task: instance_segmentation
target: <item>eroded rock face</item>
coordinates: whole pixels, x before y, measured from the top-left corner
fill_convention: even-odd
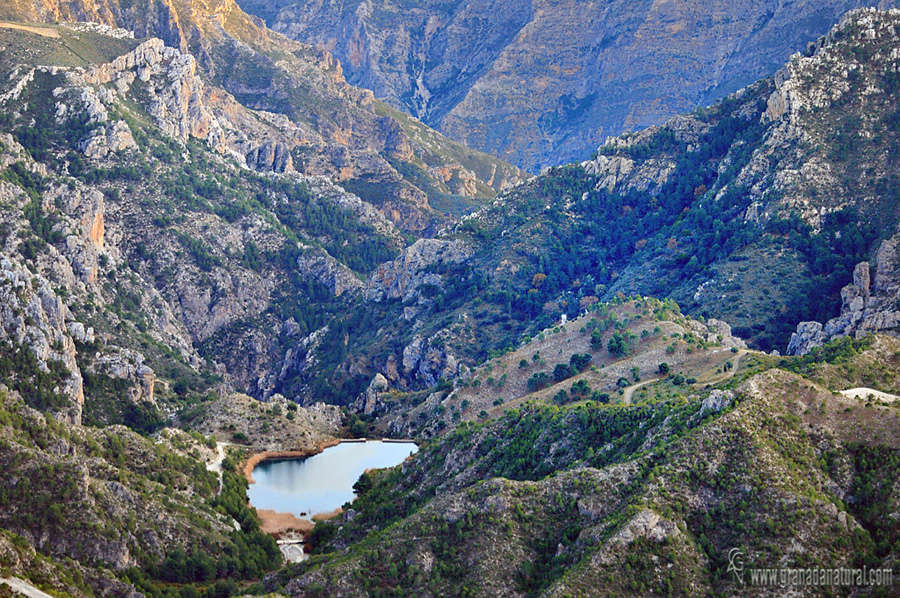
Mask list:
[[[126,349],[114,348],[96,356],[90,368],[95,373],[100,373],[118,379],[130,381],[128,391],[132,402],[154,402],[155,373],[152,368],[144,363],[145,359],[142,354]]]
[[[261,145],[252,149],[246,156],[246,160],[247,166],[255,170],[266,172],[284,173],[293,171],[293,163],[290,151],[287,145],[281,142],[275,142],[269,141]]]
[[[380,373],[375,374],[365,392],[352,406],[356,411],[364,413],[366,415],[371,415],[375,413],[378,407],[378,400],[380,395],[389,389],[389,381]]]
[[[730,325],[723,321],[711,318],[706,321],[708,332],[706,338],[707,342],[714,343],[719,342],[725,347],[732,347],[742,349],[747,347],[745,342],[741,339],[732,335],[732,330]]]
[[[859,338],[875,332],[900,337],[900,310],[897,305],[900,298],[900,255],[897,250],[900,245],[900,234],[882,242],[877,252],[874,284],[871,279],[869,262],[860,262],[854,269],[853,282],[841,290],[842,307],[840,315],[824,324],[816,322],[801,322],[792,336],[787,349],[788,354],[803,355],[833,339],[848,336]]]
[[[303,338],[297,340],[293,346],[289,348],[280,359],[274,361],[253,383],[254,396],[263,400],[267,400],[275,394],[278,386],[290,377],[309,370],[318,364],[316,353],[330,329],[326,326]],[[264,337],[260,334],[253,349],[257,361],[265,363],[265,354],[268,348],[262,345]],[[286,322],[285,327],[290,328],[290,322]]]
[[[76,86],[102,86],[112,83],[117,91],[102,87],[98,93],[88,87],[82,94],[82,100],[88,107],[92,120],[102,123],[106,121],[105,108],[97,99],[111,101],[110,94],[126,94],[137,79],[143,83],[142,89],[149,95],[148,110],[164,133],[182,140],[192,137],[207,140],[212,147],[223,153],[228,149],[223,127],[204,102],[204,85],[199,76],[197,63],[193,56],[166,45],[161,39],[152,38],[109,63],[68,72],[69,81]],[[100,132],[95,132],[83,146],[83,151],[91,157],[104,157],[108,151],[133,147],[134,141],[124,122],[120,121]],[[64,104],[58,104],[57,112],[65,112]],[[106,152],[100,140],[102,135],[105,140]]]
[[[593,566],[608,566],[612,565],[622,558],[621,554],[634,542],[642,539],[652,543],[677,542],[682,533],[676,523],[661,516],[652,510],[645,509],[637,513],[620,528],[608,541],[604,542],[600,551],[591,559]]]
[[[407,379],[422,382],[429,386],[435,385],[442,379],[451,379],[459,374],[459,363],[456,357],[446,351],[443,340],[450,336],[448,332],[442,331],[432,338],[425,338],[417,335],[411,343],[404,348],[402,362],[403,373]]]
[[[74,424],[80,424],[84,399],[82,376],[76,361],[76,352],[72,332],[84,338],[93,338],[93,331],[82,326],[76,326],[72,314],[47,281],[30,273],[17,260],[0,254],[0,343],[6,351],[29,351],[37,361],[37,367],[44,372],[50,372],[50,361],[60,362],[64,367],[66,378],[51,390],[68,398],[68,404],[58,411],[57,416]]]
[[[303,254],[297,259],[297,267],[304,275],[314,278],[327,287],[335,297],[339,297],[345,293],[362,289],[365,285],[351,270],[336,260],[325,251],[318,248],[306,247]]]
[[[126,123],[120,120],[108,126],[102,126],[94,130],[90,137],[81,144],[81,149],[87,157],[97,159],[106,157],[111,152],[135,148],[137,145],[134,140],[130,129]]]
[[[471,248],[459,240],[420,239],[407,249],[394,261],[382,265],[370,276],[366,289],[366,299],[377,301],[388,299],[403,298],[405,301],[417,296],[419,287],[426,284],[441,286],[444,278],[436,272],[429,271],[429,267],[441,264],[457,264],[466,260],[473,253]]]
[[[701,408],[701,414],[712,412],[718,413],[731,404],[734,399],[734,393],[730,390],[724,391],[716,389],[710,392],[709,396],[703,400]]]

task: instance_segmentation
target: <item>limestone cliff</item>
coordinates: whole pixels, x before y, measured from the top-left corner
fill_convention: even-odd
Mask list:
[[[401,298],[406,301],[419,296],[421,286],[426,285],[440,286],[443,282],[443,277],[433,270],[443,264],[453,264],[463,262],[471,253],[471,249],[461,242],[432,239],[421,239],[408,248],[394,261],[380,265],[370,278],[366,288],[367,299],[378,301],[385,299],[396,299]]]
[[[21,263],[3,255],[0,259],[0,341],[3,353],[15,360],[17,365],[11,368],[4,363],[3,380],[23,389],[36,407],[54,412],[57,416],[74,424],[81,424],[84,395],[81,372],[77,363],[74,337],[80,340],[92,340],[94,332],[77,323],[66,306],[54,292],[46,280],[32,276]],[[16,354],[29,351],[31,359]],[[50,379],[45,381],[40,373],[51,374]],[[51,388],[39,389],[33,387],[47,384]],[[22,363],[28,364],[38,371],[30,371]],[[53,394],[65,400],[52,401]],[[30,391],[41,392],[35,397]],[[2,193],[4,183],[0,183],[0,193]]]
[[[0,7],[0,18],[38,22],[93,21],[101,26],[76,25],[74,29],[120,35],[120,26],[140,38],[158,38],[161,42],[145,42],[129,54],[89,72],[88,82],[97,85],[115,81],[105,93],[124,90],[136,78],[143,83],[163,68],[168,84],[137,85],[147,92],[151,113],[166,131],[182,138],[189,136],[206,139],[221,152],[227,150],[257,170],[325,175],[340,181],[353,181],[374,191],[369,198],[397,224],[411,231],[432,233],[447,220],[446,211],[433,210],[426,199],[454,195],[469,209],[494,195],[508,183],[519,181],[521,172],[495,158],[463,148],[429,129],[426,139],[411,133],[418,126],[404,122],[407,117],[392,114],[368,92],[346,83],[340,65],[329,53],[287,39],[268,30],[259,20],[245,15],[233,0],[219,0],[207,5],[188,0],[143,0],[126,6],[116,2],[87,0],[70,3],[54,1],[38,3],[14,2]],[[106,147],[131,148],[121,123],[112,122],[85,142],[85,150],[98,157]],[[431,168],[456,170],[474,181],[446,180]]]

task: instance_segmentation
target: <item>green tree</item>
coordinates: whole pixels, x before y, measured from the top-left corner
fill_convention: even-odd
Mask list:
[[[555,366],[553,372],[553,377],[554,381],[559,382],[566,379],[570,377],[575,373],[570,365],[561,363]]]
[[[624,332],[615,332],[609,340],[607,344],[607,349],[610,354],[617,357],[623,357],[628,355],[633,351],[634,345],[634,335],[626,331]]]

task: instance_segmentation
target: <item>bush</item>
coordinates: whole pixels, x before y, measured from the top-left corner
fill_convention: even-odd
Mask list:
[[[598,391],[593,391],[591,395],[591,400],[597,402],[604,404],[608,404],[611,398],[609,394]]]
[[[353,417],[350,424],[349,431],[351,435],[355,438],[362,438],[366,437],[368,428],[366,424],[363,420],[356,417]]]
[[[550,381],[549,375],[545,372],[536,372],[528,379],[526,385],[528,389],[533,391],[542,389],[548,385]]]
[[[583,380],[579,380],[572,385],[570,392],[573,398],[579,396],[584,396],[589,395],[591,391],[589,383],[585,380],[581,379]]]

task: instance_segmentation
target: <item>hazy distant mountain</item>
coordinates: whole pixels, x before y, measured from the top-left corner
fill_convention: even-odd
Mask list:
[[[582,160],[607,137],[661,123],[670,117],[703,106],[777,70],[790,56],[827,31],[846,10],[862,6],[891,7],[897,2],[881,0],[753,0],[698,2],[692,0],[587,2],[582,1],[438,0],[411,2],[385,0],[279,0],[273,3],[243,2],[246,9],[266,17],[273,28],[293,38],[327,49],[340,60],[351,83],[373,90],[376,96],[469,146],[487,151],[528,170]]]

